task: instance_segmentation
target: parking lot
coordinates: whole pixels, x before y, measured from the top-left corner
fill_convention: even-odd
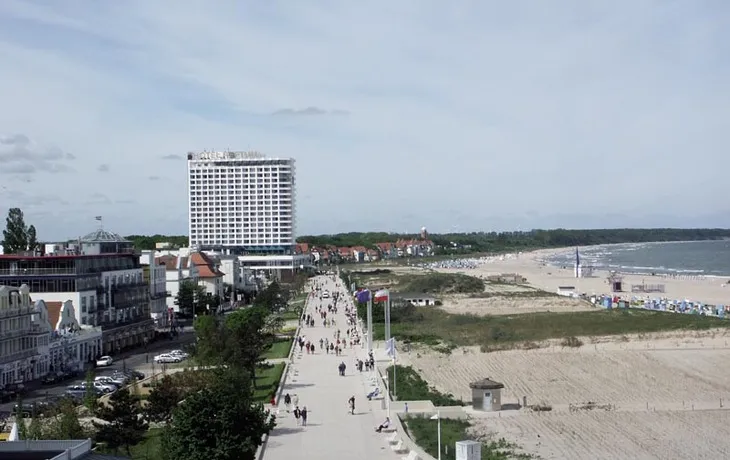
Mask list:
[[[181,334],[173,340],[163,340],[152,343],[146,350],[138,350],[122,354],[118,356],[113,356],[114,362],[109,366],[95,368],[94,376],[109,376],[115,371],[126,369],[133,370],[140,370],[148,375],[155,356],[167,352],[178,349],[183,349],[194,340],[194,332],[190,331]],[[38,382],[33,382],[28,385],[29,391],[22,398],[24,404],[31,404],[35,402],[58,397],[64,395],[68,386],[79,384],[86,379],[84,374],[75,378],[50,385],[42,385]],[[17,401],[12,401],[0,404],[0,419],[6,418],[12,411]]]

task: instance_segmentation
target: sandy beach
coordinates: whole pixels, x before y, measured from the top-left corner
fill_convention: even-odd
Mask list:
[[[730,360],[730,332],[723,330],[697,332],[677,332],[644,336],[601,337],[587,339],[581,348],[564,348],[555,341],[544,348],[483,353],[476,347],[459,348],[448,354],[437,353],[425,347],[418,347],[400,355],[401,364],[412,365],[433,387],[467,401],[471,400],[469,382],[488,377],[503,383],[502,404],[506,407],[500,412],[484,413],[468,409],[475,435],[495,439],[504,438],[522,447],[523,451],[545,459],[655,459],[722,458],[730,448],[730,385],[726,370]],[[550,412],[535,412],[528,407],[535,404],[551,406]],[[527,398],[528,408],[521,407],[523,397]]]
[[[550,249],[492,258],[473,269],[437,269],[446,272],[460,272],[474,276],[486,276],[508,273],[517,273],[526,278],[529,285],[555,294],[559,286],[573,286],[578,293],[592,295],[611,294],[611,287],[607,280],[609,273],[605,271],[595,271],[592,277],[582,278],[575,278],[573,267],[556,267],[547,265],[541,261],[549,255],[560,252],[573,251],[575,249]],[[649,298],[667,298],[673,300],[687,300],[714,305],[730,305],[730,286],[726,285],[729,280],[724,278],[708,277],[671,278],[660,275],[653,276],[649,275],[622,274],[624,287],[623,292],[615,294],[628,300],[632,297]],[[640,284],[652,285],[663,284],[666,292],[649,294],[631,293],[631,286]]]

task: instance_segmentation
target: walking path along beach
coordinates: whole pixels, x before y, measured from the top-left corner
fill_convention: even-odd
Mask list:
[[[294,353],[292,366],[284,383],[281,399],[273,409],[277,416],[277,425],[269,437],[263,456],[264,460],[291,460],[295,458],[302,458],[363,460],[392,459],[400,457],[389,448],[386,433],[375,433],[374,428],[384,420],[386,415],[380,400],[368,401],[366,397],[366,372],[359,373],[355,365],[356,358],[365,359],[368,351],[359,345],[343,347],[341,355],[337,356],[334,352],[326,353],[319,345],[320,339],[336,340],[335,333],[339,328],[341,338],[346,338],[347,323],[344,306],[352,306],[351,295],[329,276],[318,276],[313,280],[331,293],[340,292],[337,314],[328,314],[327,318],[335,317],[336,326],[325,327],[316,310],[317,305],[327,309],[327,304],[334,304],[332,298],[320,299],[319,294],[308,297],[305,310],[314,320],[314,327],[302,326],[300,334],[308,341],[316,345],[314,355],[297,347]],[[300,426],[292,413],[288,412],[283,400],[287,392],[300,408],[307,407],[307,426]],[[348,401],[354,395],[356,402],[354,415],[350,414]],[[344,378],[338,374],[338,365],[343,362],[347,365]]]

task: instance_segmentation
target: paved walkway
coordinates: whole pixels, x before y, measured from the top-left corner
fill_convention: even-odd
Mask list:
[[[315,318],[315,328],[304,327],[301,332],[307,339],[317,344],[317,352],[313,355],[295,353],[294,364],[285,383],[278,409],[277,426],[270,436],[263,456],[264,460],[291,460],[295,458],[365,460],[387,459],[392,460],[402,457],[391,450],[387,440],[388,434],[375,432],[373,428],[384,420],[386,412],[381,409],[381,401],[368,401],[365,396],[367,385],[365,371],[361,374],[355,369],[354,362],[357,357],[365,358],[366,350],[359,347],[344,349],[340,357],[319,350],[319,338],[328,338],[331,342],[336,330],[341,329],[341,337],[345,337],[347,329],[343,298],[338,303],[338,314],[334,317],[338,326],[325,328],[315,310],[320,303],[319,298],[309,298],[305,310]],[[308,422],[306,427],[298,426],[292,414],[287,412],[282,397],[286,394],[297,395],[300,408],[306,405],[308,412]],[[339,289],[331,277],[320,276],[315,279],[332,293]],[[354,395],[356,400],[355,416],[349,413],[348,399]],[[337,367],[343,360],[347,366],[345,377],[339,376]],[[323,299],[322,304],[327,305],[332,299]],[[349,296],[343,289],[341,297]]]

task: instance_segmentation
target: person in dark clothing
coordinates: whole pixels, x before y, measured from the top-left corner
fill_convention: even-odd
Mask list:
[[[284,397],[284,401],[286,408],[287,412],[291,411],[290,410],[291,401],[291,397],[288,392]]]
[[[350,409],[352,415],[354,415],[355,405],[355,399],[354,394],[348,401]]]
[[[302,426],[306,426],[307,424],[307,420],[308,412],[306,407],[305,405],[301,411],[300,410],[300,414],[302,421]]]
[[[301,412],[298,406],[296,406],[293,413],[296,420],[296,424],[299,425],[300,423],[300,418]]]

